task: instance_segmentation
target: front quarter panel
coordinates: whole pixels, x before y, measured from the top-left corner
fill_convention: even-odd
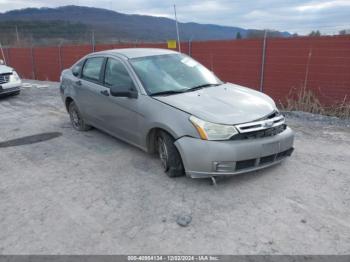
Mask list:
[[[173,136],[175,140],[176,140],[184,136],[188,136],[198,138],[200,137],[192,124],[189,120],[190,114],[189,114],[178,109],[161,102],[146,95],[143,95],[139,98],[142,99],[142,104],[140,108],[144,109],[143,110],[143,119],[140,125],[143,139],[143,143],[142,147],[147,148],[147,138],[150,131],[155,128],[159,128],[164,130]]]

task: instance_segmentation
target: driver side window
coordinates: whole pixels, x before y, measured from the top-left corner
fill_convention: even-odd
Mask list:
[[[123,64],[119,61],[115,59],[108,58],[105,71],[105,77],[104,82],[107,87],[113,87],[111,86],[118,87],[129,88],[133,89],[134,85],[132,80],[129,74]]]

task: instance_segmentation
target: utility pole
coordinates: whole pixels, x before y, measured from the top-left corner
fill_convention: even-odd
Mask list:
[[[176,6],[174,3],[174,9],[175,19],[176,25],[177,37],[179,49],[179,52],[181,52],[181,46],[180,39],[179,30],[177,17]]]

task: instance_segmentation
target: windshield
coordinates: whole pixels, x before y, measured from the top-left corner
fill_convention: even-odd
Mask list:
[[[167,93],[172,94],[170,93],[184,92],[193,89],[222,84],[222,82],[210,71],[202,65],[188,56],[181,54],[168,54],[170,55],[165,55],[146,57],[131,59],[130,62],[145,88],[147,92],[151,95]]]

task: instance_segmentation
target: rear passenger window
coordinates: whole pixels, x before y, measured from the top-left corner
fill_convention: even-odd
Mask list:
[[[103,57],[99,57],[95,58],[88,58],[83,68],[82,74],[82,78],[89,80],[95,81],[99,81],[101,69],[104,61],[104,58]]]

